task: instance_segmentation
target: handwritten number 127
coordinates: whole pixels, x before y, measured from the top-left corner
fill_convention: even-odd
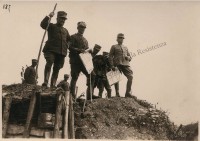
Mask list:
[[[3,7],[3,9],[8,9],[10,13],[10,9],[11,5],[8,4],[4,4]]]

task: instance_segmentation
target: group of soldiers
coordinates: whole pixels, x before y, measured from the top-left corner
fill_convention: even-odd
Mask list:
[[[115,71],[117,69],[127,77],[127,81],[125,97],[137,98],[132,95],[131,87],[132,85],[133,73],[129,63],[132,59],[127,47],[123,45],[124,34],[120,33],[117,36],[117,44],[112,46],[109,53],[104,51],[102,55],[97,55],[102,47],[96,44],[93,49],[89,49],[87,39],[83,35],[87,26],[85,22],[81,21],[77,23],[77,28],[78,32],[70,36],[70,35],[67,29],[63,27],[64,24],[67,19],[67,13],[64,11],[58,11],[57,14],[57,24],[49,23],[49,19],[54,16],[54,12],[52,12],[42,20],[40,25],[45,31],[48,25],[48,39],[43,49],[44,56],[46,60],[46,63],[44,71],[44,81],[42,86],[47,87],[48,85],[50,75],[52,66],[53,66],[53,71],[51,76],[50,87],[55,88],[56,82],[58,77],[59,71],[63,66],[69,49],[69,59],[71,70],[71,80],[70,85],[67,81],[70,75],[66,74],[64,76],[64,80],[60,82],[57,86],[58,87],[66,88],[66,85],[69,85],[70,92],[74,98],[75,94],[76,83],[81,72],[86,76],[87,80],[87,100],[92,96],[93,98],[102,97],[103,90],[106,89],[108,98],[112,97],[111,96],[111,87],[108,82],[106,75],[107,72],[111,70]],[[34,68],[37,64],[37,60],[33,59],[31,66],[27,68],[24,74],[25,83],[32,84],[36,84],[36,73]],[[84,53],[86,52],[90,52],[93,59],[94,68],[93,71],[89,74],[84,65],[79,55],[80,53]],[[119,90],[119,82],[114,84],[117,97],[120,97]],[[99,96],[93,95],[95,86],[99,89]]]

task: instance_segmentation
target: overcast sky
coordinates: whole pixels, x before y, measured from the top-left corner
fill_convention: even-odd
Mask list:
[[[77,32],[77,22],[82,21],[86,21],[87,27],[84,35],[89,43],[89,47],[93,48],[94,44],[98,44],[102,46],[102,51],[109,51],[111,46],[116,43],[116,35],[123,32],[125,35],[124,45],[128,47],[129,51],[136,55],[130,63],[134,73],[133,92],[139,99],[143,99],[155,104],[158,102],[158,107],[168,111],[171,119],[177,124],[183,123],[183,124],[197,121],[200,114],[199,112],[200,98],[199,94],[200,86],[200,61],[199,57],[200,51],[199,49],[200,45],[200,2],[57,2],[57,7],[56,12],[62,10],[66,11],[68,19],[64,26],[68,30],[71,35]],[[0,78],[1,84],[21,83],[20,75],[21,67],[26,65],[30,66],[32,58],[37,58],[40,45],[44,31],[40,26],[41,20],[53,10],[55,2],[1,2],[0,15],[1,19],[0,26],[0,50],[1,54],[0,59],[1,69]],[[39,84],[43,83],[43,73],[45,62],[43,54],[41,54],[39,69]],[[58,81],[60,81],[65,73],[70,73],[69,61],[68,57],[66,57],[64,66],[59,75]],[[156,49],[139,55],[138,50],[143,50],[154,45],[159,44],[165,42],[165,46]],[[83,82],[87,82],[82,74],[77,84],[79,87],[79,94],[85,91],[85,87]],[[124,76],[120,84],[120,94],[124,97],[126,80]],[[7,9],[2,9],[3,4],[10,4],[10,13]],[[53,24],[56,22],[56,13],[52,20]],[[113,88],[112,94],[114,97],[115,93]]]

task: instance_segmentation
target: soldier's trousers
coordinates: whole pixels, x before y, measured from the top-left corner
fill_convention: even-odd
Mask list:
[[[108,97],[111,97],[111,88],[109,84],[107,79],[106,78],[102,78],[102,77],[97,75],[95,78],[94,87],[95,88],[96,86],[99,90],[99,97],[103,97],[102,96],[104,89],[105,88],[107,92]]]
[[[59,72],[59,70],[63,67],[64,63],[65,56],[63,55],[58,54],[51,52],[46,52],[45,51],[44,56],[46,60],[46,63],[44,73],[44,83],[47,84],[48,84],[49,79],[51,71],[52,66],[53,64],[53,72],[51,78],[51,86],[55,86],[58,76]]]
[[[94,77],[92,77],[92,75],[90,80],[90,76],[82,63],[83,62],[79,62],[75,63],[72,63],[70,64],[71,68],[71,76],[72,78],[70,84],[70,91],[73,97],[75,98],[75,91],[76,83],[78,79],[80,72],[82,72],[87,78],[87,84],[86,82],[87,88],[87,95],[89,98],[91,93],[90,88],[91,90],[93,89]],[[91,83],[91,89],[90,86],[90,81]]]
[[[127,95],[131,94],[132,81],[133,77],[133,72],[130,66],[119,65],[117,66],[120,71],[121,72],[126,76],[127,80],[126,90],[125,95]],[[115,84],[116,94],[118,90],[119,93],[119,82]]]

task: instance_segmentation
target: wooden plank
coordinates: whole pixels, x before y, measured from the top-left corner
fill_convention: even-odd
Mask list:
[[[44,135],[45,129],[32,128],[30,132],[30,136],[44,137]]]
[[[69,139],[67,138],[69,138],[68,133],[68,123],[69,117],[68,119],[69,115],[69,95],[70,95],[69,91],[66,91],[65,94],[65,109],[63,117],[63,138]]]
[[[3,112],[2,127],[2,137],[5,138],[6,136],[7,131],[8,127],[8,123],[9,119],[10,111],[12,101],[12,97],[10,96],[8,96],[3,99],[5,100]]]
[[[44,134],[44,138],[53,138],[53,133],[54,135],[53,131],[46,131]],[[59,138],[62,138],[61,133],[61,131],[59,131]]]
[[[43,96],[49,96],[56,95],[56,92],[51,92],[53,91],[49,92],[41,92],[40,95]]]
[[[62,97],[61,93],[57,93],[57,101],[56,106],[57,104],[56,108],[55,119],[55,123],[54,127],[53,136],[55,138],[59,138],[60,136],[59,127],[61,120],[60,122],[61,116],[62,104],[61,99],[61,95]]]
[[[74,124],[74,118],[73,103],[72,97],[73,96],[69,95],[70,99],[69,97],[70,100],[69,105],[69,138],[71,139],[75,139]]]
[[[35,108],[36,100],[36,93],[34,89],[33,92],[33,93],[31,97],[29,108],[26,122],[24,129],[23,136],[23,138],[29,138],[30,135],[28,134],[30,134],[31,122],[33,114]]]

